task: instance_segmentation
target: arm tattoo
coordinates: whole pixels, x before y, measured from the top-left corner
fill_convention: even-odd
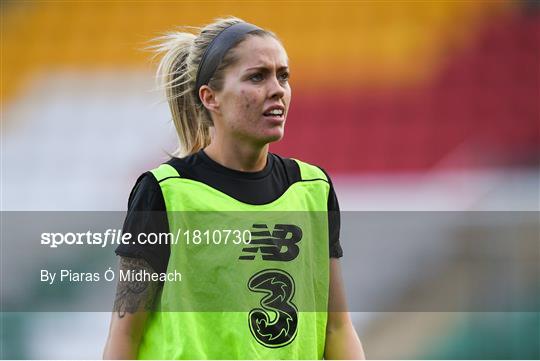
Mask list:
[[[158,281],[123,281],[119,280],[117,287],[113,310],[118,313],[119,318],[123,318],[128,313],[132,314],[141,310],[150,311],[153,307],[157,292],[160,286]],[[120,262],[119,269],[126,274],[127,272],[134,273],[143,272],[154,273],[152,267],[143,259],[124,257],[120,257]]]

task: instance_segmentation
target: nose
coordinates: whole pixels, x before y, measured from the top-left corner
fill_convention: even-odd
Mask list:
[[[268,86],[269,88],[269,94],[271,98],[280,99],[284,97],[285,93],[285,89],[284,84],[280,83],[279,79],[276,77],[272,76]]]

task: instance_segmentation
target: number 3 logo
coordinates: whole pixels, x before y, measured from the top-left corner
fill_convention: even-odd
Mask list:
[[[266,347],[273,348],[284,347],[293,341],[297,333],[298,317],[298,312],[297,307],[290,301],[294,297],[295,289],[294,279],[286,271],[275,269],[266,269],[252,276],[248,282],[248,287],[251,291],[266,294],[260,302],[261,308],[256,308],[250,311],[248,318],[250,330],[257,341]],[[272,318],[268,311],[272,312],[273,316]]]

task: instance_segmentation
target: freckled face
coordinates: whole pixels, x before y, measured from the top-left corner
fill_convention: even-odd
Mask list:
[[[288,81],[289,76],[287,55],[280,43],[272,37],[249,36],[233,50],[238,58],[238,62],[225,70],[223,90],[216,93],[216,100],[219,104],[220,120],[215,126],[223,128],[217,131],[225,133],[229,136],[263,145],[281,139],[284,133],[284,126],[291,98],[291,91]],[[283,116],[263,116],[268,107],[280,106],[283,110]]]

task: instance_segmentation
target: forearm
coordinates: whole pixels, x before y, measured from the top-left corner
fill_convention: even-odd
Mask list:
[[[108,338],[103,355],[103,359],[136,359],[137,353],[138,342],[134,342],[133,338],[127,335],[114,334],[111,332]]]
[[[109,334],[103,355],[103,359],[136,359],[144,325],[147,318],[147,313],[144,311],[139,311],[133,314],[124,314],[116,312],[113,312],[111,316],[111,326],[109,332]]]
[[[327,329],[326,338],[325,354],[324,355],[325,359],[347,359],[364,360],[365,356],[362,345],[356,332],[351,322],[347,321],[337,327]]]

